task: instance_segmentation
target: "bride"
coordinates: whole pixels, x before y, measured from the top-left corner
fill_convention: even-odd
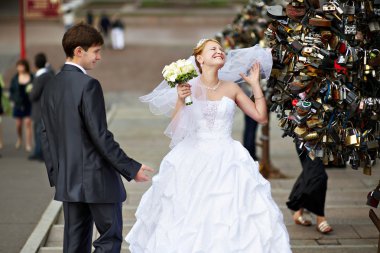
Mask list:
[[[137,221],[126,238],[132,253],[291,253],[288,235],[281,212],[271,197],[270,183],[261,176],[258,163],[252,159],[247,150],[238,142],[231,138],[232,124],[236,105],[244,112],[259,123],[266,125],[268,118],[265,98],[259,84],[260,74],[269,77],[272,65],[271,54],[257,46],[246,49],[233,50],[227,56],[218,41],[211,39],[202,39],[195,48],[192,59],[198,67],[200,75],[188,83],[178,85],[176,89],[170,89],[164,80],[152,93],[141,98],[149,104],[153,113],[173,114],[173,119],[165,133],[172,138],[171,145],[172,149],[161,162],[159,173],[152,179],[152,185],[143,196],[136,213]],[[241,78],[252,87],[254,103],[233,81]],[[184,99],[191,95],[194,103],[186,107]]]

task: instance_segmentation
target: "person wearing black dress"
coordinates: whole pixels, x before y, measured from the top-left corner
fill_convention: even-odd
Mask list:
[[[27,60],[21,58],[16,64],[17,72],[14,76],[11,81],[10,90],[10,100],[14,103],[13,112],[13,116],[16,120],[16,127],[18,139],[15,145],[17,149],[21,147],[22,143],[22,132],[23,122],[25,125],[26,135],[25,148],[29,153],[32,149],[32,131],[31,110],[31,102],[28,95],[28,89],[32,88],[33,75],[31,74],[29,64]]]
[[[287,204],[288,208],[294,211],[293,217],[295,224],[306,226],[311,226],[312,222],[303,217],[303,211],[306,209],[317,216],[317,225],[316,229],[323,234],[329,233],[333,230],[326,220],[324,211],[327,188],[327,184],[328,176],[325,170],[322,160],[318,157],[313,160],[311,159],[306,150],[301,150],[297,145],[296,147],[302,167],[302,171],[295,183],[289,197]]]

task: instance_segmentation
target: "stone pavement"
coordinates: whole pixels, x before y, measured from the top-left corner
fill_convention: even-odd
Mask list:
[[[200,38],[212,36],[224,27],[226,18],[215,17],[213,22],[202,22],[200,17],[186,17],[186,23],[177,18],[165,17],[147,17],[136,22],[127,17],[126,50],[120,51],[104,50],[102,63],[89,73],[99,79],[107,93],[106,98],[108,108],[112,104],[116,105],[115,113],[111,122],[110,127],[116,138],[131,156],[157,168],[161,159],[168,151],[168,140],[162,133],[168,123],[168,119],[151,115],[147,108],[136,100],[138,96],[151,90],[161,79],[161,71],[163,66],[179,58],[184,58],[189,55],[194,44]],[[271,148],[273,164],[289,177],[287,179],[271,180],[273,196],[283,212],[286,223],[290,233],[294,252],[308,252],[349,253],[358,252],[365,253],[376,252],[376,247],[378,235],[368,216],[369,207],[364,205],[367,192],[374,188],[379,178],[379,164],[374,168],[372,177],[362,175],[360,171],[354,171],[350,169],[329,169],[329,187],[327,199],[326,214],[335,231],[332,235],[322,236],[316,232],[314,226],[307,228],[293,225],[290,212],[284,207],[287,197],[294,182],[301,170],[291,138],[282,139],[275,120],[271,120],[272,130]],[[26,160],[27,154],[13,149],[15,138],[13,122],[10,118],[5,118],[4,123],[5,148],[0,163],[0,252],[18,252],[37,223],[43,211],[51,200],[52,190],[48,185],[44,167],[39,163],[31,163]],[[35,22],[27,23],[27,42],[29,60],[37,52],[42,51],[46,52],[50,61],[57,70],[65,59],[60,44],[63,28],[59,22]],[[0,64],[7,83],[14,72],[13,64],[17,56],[17,22],[12,21],[0,24],[0,59],[8,59]],[[135,209],[143,192],[148,188],[150,184],[125,183],[130,197],[124,207],[124,236],[133,223]],[[39,252],[62,252],[62,215],[51,229],[45,245]],[[234,137],[240,140],[242,127],[242,115],[238,114],[236,118]]]
[[[0,152],[1,156],[0,161],[0,253],[12,253],[19,252],[21,248],[39,221],[41,214],[51,200],[53,192],[49,185],[46,175],[46,168],[39,162],[32,162],[27,160],[28,153],[21,149],[17,151],[14,147],[16,139],[15,122],[9,118],[3,118],[3,125],[2,123],[4,142],[4,147]]]

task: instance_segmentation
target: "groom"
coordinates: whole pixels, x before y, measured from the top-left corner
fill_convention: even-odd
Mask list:
[[[120,175],[129,181],[134,180],[141,183],[150,179],[143,171],[154,171],[150,167],[140,164],[126,155],[114,139],[112,134],[107,128],[105,107],[102,89],[99,81],[87,75],[86,70],[91,70],[101,58],[100,52],[103,41],[101,34],[92,26],[80,23],[67,30],[62,39],[62,44],[67,58],[61,72],[52,79],[45,88],[42,100],[42,139],[43,153],[51,187],[55,185],[55,195],[54,199],[63,202],[65,224],[64,229],[64,240],[63,251],[69,253],[82,253],[91,252],[92,230],[94,221],[100,236],[93,244],[96,253],[105,252],[120,252],[122,240],[122,203],[126,198],[126,194]]]

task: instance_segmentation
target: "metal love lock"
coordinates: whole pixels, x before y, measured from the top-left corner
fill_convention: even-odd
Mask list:
[[[331,2],[327,3],[326,3],[322,6],[322,10],[325,12],[329,12],[328,13],[336,11],[336,5],[335,5]]]
[[[348,2],[343,4],[343,13],[346,15],[355,15],[355,2],[351,0],[349,1]]]
[[[354,149],[351,154],[350,162],[352,169],[357,170],[358,170],[360,164],[360,160],[358,152]]]
[[[345,145],[348,146],[356,146],[359,142],[359,135],[356,129],[357,128],[351,127],[347,127],[349,128],[345,129]]]
[[[347,17],[345,18],[344,19],[343,25],[344,27],[344,34],[347,35],[356,35],[357,31],[357,26],[355,21],[351,22],[349,21]]]
[[[377,149],[379,148],[379,144],[375,137],[373,136],[375,135],[369,134],[366,138],[366,140],[364,140],[364,143],[366,143],[366,147],[368,150]]]
[[[340,4],[336,1],[333,1],[332,4],[334,4],[337,12],[338,12],[339,15],[342,15],[344,12],[342,8],[340,8]]]
[[[374,15],[379,17],[380,15],[380,6],[374,6],[373,11]]]
[[[372,21],[368,23],[368,25],[370,32],[376,32],[380,31],[380,25],[378,21]]]
[[[372,175],[372,163],[371,158],[369,154],[366,154],[364,162],[363,170],[363,174],[366,175],[370,175],[368,176]]]

